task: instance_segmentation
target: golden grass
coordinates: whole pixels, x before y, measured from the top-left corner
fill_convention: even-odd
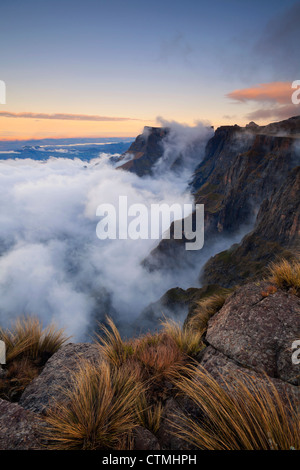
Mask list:
[[[11,329],[6,329],[0,328],[0,340],[4,341],[6,348],[6,357],[7,363],[11,362],[21,356],[24,357],[29,357],[33,359],[41,358],[46,355],[50,357],[53,354],[69,339],[65,337],[63,330],[58,330],[54,325],[50,325],[43,330],[42,324],[38,318],[28,316],[17,319]]]
[[[196,330],[201,331],[203,335],[207,328],[208,322],[212,316],[220,310],[224,304],[227,297],[228,297],[229,293],[227,294],[215,294],[198,302],[193,317],[189,320],[189,324],[192,329]]]
[[[281,397],[270,380],[266,376],[267,384],[258,384],[250,376],[238,377],[223,389],[205,370],[198,368],[189,369],[191,375],[177,379],[174,382],[177,388],[191,399],[201,411],[202,419],[196,420],[184,415],[180,416],[180,424],[173,423],[176,435],[195,445],[198,449],[213,450],[281,450],[300,449],[299,407],[294,406],[287,396]]]
[[[183,327],[175,321],[170,319],[166,319],[161,322],[163,329],[164,333],[171,337],[174,341],[178,347],[180,351],[188,356],[195,357],[205,347],[201,339],[203,335],[203,330],[199,329],[194,329],[190,327],[190,325]]]
[[[178,346],[173,338],[166,332],[144,335],[138,338],[127,341],[123,341],[115,325],[111,319],[107,319],[108,327],[104,326],[102,328],[103,335],[98,335],[98,342],[100,351],[106,360],[114,367],[121,368],[124,364],[140,370],[140,376],[142,381],[162,379],[166,379],[169,375],[173,376],[175,370],[180,368],[186,363],[187,357],[184,353]]]
[[[133,348],[130,341],[128,342],[123,341],[118,330],[116,326],[111,318],[107,317],[106,320],[108,326],[100,325],[102,334],[97,335],[98,345],[101,352],[111,365],[118,367],[125,363],[127,359],[133,355]]]
[[[44,329],[39,319],[32,317],[22,317],[16,321],[10,329],[6,329],[0,328],[0,340],[4,341],[6,348],[6,364],[5,368],[7,372],[5,378],[0,379],[0,397],[12,400],[17,400],[25,388],[39,373],[41,369],[46,362],[68,339],[64,334],[63,330],[58,330],[54,325],[50,325]]]
[[[80,366],[78,371],[72,375],[72,387],[65,392],[66,402],[59,402],[47,416],[46,421],[47,425],[44,436],[50,443],[51,448],[58,449],[73,449],[92,450],[121,449],[129,445],[131,432],[139,424],[136,413],[138,397],[145,391],[135,372],[130,368],[117,369],[104,362],[94,365],[87,361],[83,361]]]
[[[136,411],[137,417],[139,424],[150,431],[155,435],[158,431],[160,426],[163,409],[163,405],[161,401],[153,404],[147,398],[146,393],[141,393],[137,401]]]
[[[274,284],[280,289],[289,290],[295,295],[300,296],[300,264],[299,260],[288,261],[283,259],[276,263],[271,263],[269,267],[269,276],[268,280]]]

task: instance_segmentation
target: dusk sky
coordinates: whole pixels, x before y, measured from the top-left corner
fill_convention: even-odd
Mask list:
[[[0,57],[0,79],[6,83],[6,104],[0,104],[0,139],[15,139],[57,137],[136,136],[145,125],[157,125],[157,116],[191,125],[198,120],[206,121],[215,126],[235,123],[242,125],[252,120],[262,124],[300,114],[300,106],[291,104],[291,82],[300,79],[300,2],[292,0],[220,0],[214,1],[184,0],[84,0],[12,0],[1,2]]]

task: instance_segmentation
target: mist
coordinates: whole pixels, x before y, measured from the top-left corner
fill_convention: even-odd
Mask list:
[[[169,122],[170,137],[164,144],[164,154],[152,177],[140,177],[125,171],[116,171],[107,155],[99,153],[99,157],[88,162],[56,156],[42,162],[29,159],[0,160],[0,319],[1,325],[6,326],[21,315],[34,315],[39,317],[45,326],[53,321],[60,327],[64,327],[74,340],[87,340],[98,321],[103,321],[106,315],[112,316],[121,329],[131,324],[146,306],[160,298],[168,288],[178,286],[185,288],[198,284],[199,267],[192,267],[180,274],[171,271],[150,273],[140,264],[157,244],[159,240],[99,240],[96,235],[96,228],[99,218],[95,216],[98,205],[104,203],[118,205],[119,196],[127,196],[128,204],[141,203],[149,207],[153,203],[182,204],[194,204],[188,184],[193,170],[203,157],[205,145],[214,131],[201,123],[193,128]],[[171,164],[181,157],[181,172],[170,171]]]

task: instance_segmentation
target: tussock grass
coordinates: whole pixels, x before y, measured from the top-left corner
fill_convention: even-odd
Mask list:
[[[103,335],[98,335],[98,342],[101,353],[111,365],[118,368],[126,365],[140,370],[141,380],[146,381],[150,380],[165,379],[169,376],[173,376],[175,370],[179,369],[186,363],[187,357],[185,353],[180,349],[171,335],[166,332],[151,334],[147,334],[135,339],[127,341],[123,341],[115,325],[111,319],[107,319],[108,327],[104,326],[102,328]]]
[[[196,330],[201,331],[203,335],[207,328],[208,322],[212,316],[220,310],[224,304],[227,297],[228,297],[229,293],[227,294],[215,294],[198,302],[195,311],[195,313],[188,323],[192,329]]]
[[[50,325],[44,329],[39,319],[34,317],[21,317],[14,323],[10,329],[6,329],[0,328],[0,340],[4,341],[6,348],[6,377],[0,380],[0,397],[16,401],[19,397],[25,388],[39,373],[46,362],[68,339],[64,334],[64,330],[58,330],[54,325]]]
[[[58,330],[54,325],[50,325],[44,329],[39,319],[34,317],[22,317],[17,319],[11,329],[6,329],[0,328],[0,338],[6,345],[6,355],[7,363],[11,362],[21,357],[27,357],[34,359],[42,358],[46,356],[50,357],[52,355],[69,339],[65,337],[63,330]]]
[[[111,318],[106,317],[107,326],[102,324],[100,326],[102,334],[97,335],[98,345],[101,352],[112,366],[119,367],[125,363],[129,357],[133,356],[133,347],[130,341],[128,342],[123,341],[118,330],[116,326]]]
[[[189,325],[183,327],[175,321],[170,319],[166,319],[161,322],[162,323],[163,331],[174,340],[180,351],[188,356],[194,357],[205,347],[201,339],[203,335],[203,330],[191,328]]]
[[[133,429],[139,424],[136,413],[138,397],[146,390],[141,384],[135,371],[131,368],[124,368],[118,369],[105,362],[94,365],[87,361],[83,361],[77,372],[73,374],[70,389],[65,392],[66,401],[58,403],[46,417],[47,426],[44,437],[49,440],[51,448],[77,450],[75,449],[90,450],[123,449],[130,446],[130,435]]]
[[[284,259],[276,263],[271,263],[269,267],[269,276],[268,280],[274,284],[280,289],[289,290],[295,295],[300,296],[300,261],[298,260],[288,261]]]
[[[196,420],[183,415],[179,419],[179,424],[173,423],[176,435],[195,445],[198,449],[213,450],[281,450],[300,449],[299,406],[297,408],[292,404],[287,396],[281,397],[270,380],[265,385],[256,383],[250,376],[237,377],[223,388],[205,371],[199,368],[190,368],[185,377],[174,379],[175,386],[192,400],[201,411],[201,419]]]
[[[139,397],[137,401],[136,413],[140,425],[152,432],[155,435],[158,431],[160,426],[163,409],[163,405],[161,401],[153,404],[152,405],[150,401],[147,397],[146,393],[142,393]]]

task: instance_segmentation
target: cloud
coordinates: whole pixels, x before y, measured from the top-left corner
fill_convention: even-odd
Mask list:
[[[256,85],[252,87],[243,89],[235,90],[226,95],[229,98],[239,102],[255,101],[258,102],[269,102],[281,104],[286,104],[291,102],[291,96],[293,91],[291,82],[270,82]]]
[[[158,242],[154,240],[99,240],[96,235],[96,227],[99,221],[95,211],[100,203],[108,203],[118,207],[119,196],[127,195],[129,204],[142,203],[148,207],[153,203],[182,204],[193,203],[193,198],[188,188],[191,171],[182,171],[179,175],[168,170],[167,166],[154,177],[140,178],[134,174],[124,171],[118,171],[104,158],[100,157],[89,162],[84,162],[78,159],[52,158],[45,162],[34,161],[30,159],[0,160],[0,322],[4,326],[21,314],[38,315],[46,325],[53,320],[77,340],[87,340],[97,321],[103,321],[106,314],[110,314],[124,333],[127,323],[131,323],[147,305],[161,297],[170,288],[176,286],[187,288],[196,284],[201,264],[179,273],[174,271],[149,273],[141,264]],[[188,135],[192,134],[199,145],[195,167],[204,156],[203,149],[210,135],[205,126],[198,125],[197,129],[170,123],[172,133],[177,135],[178,150],[173,147],[176,155],[187,152]],[[167,150],[162,160],[169,161],[170,156]]]
[[[255,85],[248,88],[235,90],[227,94],[226,97],[232,99],[238,103],[247,103],[249,102],[258,103],[263,107],[251,112],[246,115],[247,119],[253,120],[272,119],[286,119],[300,114],[300,107],[291,103],[292,94],[295,90],[292,87],[292,82],[272,82]]]
[[[3,111],[0,112],[0,117],[13,118],[38,119],[58,120],[87,121],[127,121],[131,120],[136,121],[140,121],[140,119],[136,119],[127,117],[111,117],[95,115],[76,114],[56,113],[52,114],[42,113],[22,112],[18,113]]]

